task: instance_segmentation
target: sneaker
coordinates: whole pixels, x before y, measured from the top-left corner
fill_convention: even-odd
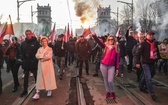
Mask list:
[[[47,94],[48,98],[49,97],[52,95],[52,91],[50,89]]]
[[[33,75],[33,73],[30,73],[30,77],[34,76]]]
[[[39,93],[36,93],[32,98],[36,100],[40,98]]]
[[[15,92],[19,89],[15,86],[12,91],[13,92]]]
[[[22,78],[24,78],[25,74],[24,75],[23,73]]]
[[[158,98],[154,95],[151,95],[152,100],[156,101],[155,100]]]
[[[114,91],[111,95],[114,100],[116,97]]]
[[[122,75],[121,73],[121,77],[124,77],[123,73]]]
[[[110,93],[108,91],[106,94],[106,99],[110,98]]]
[[[21,97],[25,96],[28,92],[27,91],[23,91],[20,95],[20,97]]]

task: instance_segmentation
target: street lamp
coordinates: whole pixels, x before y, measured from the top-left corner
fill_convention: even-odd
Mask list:
[[[118,6],[117,8],[117,12],[110,12],[117,16],[117,29],[118,27],[118,13],[119,15],[118,10]]]
[[[126,4],[131,8],[132,12],[132,28],[133,26],[133,8],[134,10],[133,5],[133,0],[132,1],[132,3],[130,3],[122,1],[116,1],[118,2]]]
[[[17,16],[18,24],[20,19],[19,16],[19,9],[22,4],[29,1],[36,1],[34,0],[27,0],[21,1],[17,0]]]
[[[33,15],[39,11],[33,11],[33,7],[31,5],[31,20],[33,24]]]

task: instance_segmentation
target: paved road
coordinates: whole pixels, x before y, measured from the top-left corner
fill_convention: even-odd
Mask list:
[[[116,105],[167,105],[168,95],[168,76],[163,74],[164,73],[157,73],[153,81],[155,90],[158,97],[158,99],[155,103],[148,94],[143,93],[139,91],[138,84],[136,81],[136,76],[134,72],[130,73],[125,72],[124,77],[125,78],[119,77],[115,77],[115,83],[116,95],[117,97],[115,101],[111,100],[106,100],[105,97],[106,92],[104,86],[103,79],[100,72],[98,77],[93,77],[92,75],[94,72],[94,64],[90,64],[90,75],[86,75],[84,69],[83,72],[83,77],[81,80],[82,85],[83,83],[84,92],[86,100],[86,105],[111,105],[109,104]],[[76,76],[76,69],[75,65],[71,65],[66,68],[66,71],[63,80],[59,80],[57,69],[55,70],[56,72],[57,84],[58,88],[57,89],[53,91],[52,97],[47,97],[46,95],[46,91],[42,91],[40,94],[40,99],[38,100],[33,100],[32,97],[34,95],[35,91],[29,96],[24,105],[77,105],[77,103],[75,100],[76,98],[75,89],[73,88],[75,84],[73,80]],[[15,93],[11,93],[12,85],[11,83],[10,85],[6,86],[2,95],[0,95],[0,103],[4,103],[4,105],[17,105],[17,102],[23,98],[18,97],[22,90],[22,86],[20,86],[19,91]],[[29,87],[30,90],[33,84],[34,86],[34,82],[33,78],[30,78],[30,84],[29,82],[30,88]],[[11,81],[11,76],[9,80],[9,76],[4,76],[3,78],[5,77],[5,81],[7,82]],[[23,79],[20,78],[20,83],[23,84]],[[9,75],[9,73],[4,73],[5,75]],[[139,102],[143,101],[143,104]],[[22,73],[22,71],[19,72]],[[137,101],[140,100],[142,101]]]

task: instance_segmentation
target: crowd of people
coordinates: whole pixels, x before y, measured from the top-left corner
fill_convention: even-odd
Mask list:
[[[168,38],[166,38],[161,42],[157,41],[154,37],[155,33],[153,31],[149,31],[146,33],[137,35],[132,31],[132,27],[128,27],[125,35],[116,37],[112,35],[98,36],[95,34],[90,34],[88,39],[81,35],[80,37],[70,37],[68,42],[64,42],[64,34],[59,35],[53,44],[48,37],[44,36],[39,38],[35,37],[31,30],[26,30],[25,33],[26,37],[24,41],[19,43],[18,37],[13,37],[11,42],[8,40],[4,40],[0,45],[0,67],[2,70],[4,62],[6,65],[6,71],[11,72],[13,76],[14,86],[12,91],[15,93],[20,85],[18,78],[18,71],[20,67],[24,70],[24,79],[23,90],[19,97],[25,96],[28,92],[28,83],[30,71],[33,74],[36,85],[36,93],[33,97],[33,99],[39,99],[40,95],[39,94],[40,90],[44,90],[48,91],[47,96],[52,96],[52,90],[57,89],[56,78],[54,64],[57,64],[59,69],[59,79],[62,80],[64,76],[66,66],[71,65],[76,63],[76,67],[79,69],[77,77],[82,78],[83,76],[83,63],[85,63],[85,71],[87,75],[90,75],[89,70],[90,70],[89,63],[93,63],[95,66],[95,74],[94,72],[93,77],[99,76],[99,69],[103,77],[106,91],[107,91],[106,98],[116,98],[115,91],[114,79],[115,75],[123,77],[126,70],[129,74],[134,70],[136,70],[137,78],[137,82],[139,82],[139,88],[141,92],[149,92],[152,99],[157,100],[151,80],[156,73],[155,66],[159,61],[159,72],[164,72],[167,76],[168,70]],[[0,93],[2,93],[2,88],[1,71],[0,74]],[[124,65],[127,65],[126,69]]]

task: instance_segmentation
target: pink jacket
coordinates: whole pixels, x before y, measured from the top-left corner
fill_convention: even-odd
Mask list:
[[[110,48],[110,45],[108,48],[105,43],[101,42],[97,37],[96,35],[94,36],[93,37],[98,44],[103,48],[106,50],[103,55],[101,61],[102,64],[109,66],[115,66],[117,70],[118,68],[119,70],[119,66],[120,54],[115,51],[117,50],[113,47],[114,48]]]
[[[119,58],[119,53],[116,52],[115,48],[111,49],[109,49],[107,48],[103,57],[102,58],[101,63],[102,63],[108,66],[115,66],[117,70],[119,67],[119,60],[120,56]]]

